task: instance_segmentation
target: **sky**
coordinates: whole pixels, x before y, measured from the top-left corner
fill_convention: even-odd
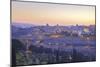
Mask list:
[[[67,5],[63,4],[62,5],[60,4],[43,3],[29,2],[24,2],[12,1],[12,14],[11,12],[12,18],[12,23],[27,23],[37,25],[47,25],[45,24],[54,25],[58,25],[56,24],[63,25],[77,25],[75,24],[82,25],[89,25],[93,24],[91,25],[95,24],[95,6],[87,6],[73,5],[65,4]]]

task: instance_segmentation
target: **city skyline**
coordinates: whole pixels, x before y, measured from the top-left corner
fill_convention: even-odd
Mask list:
[[[63,26],[68,25],[77,25],[75,24],[82,25],[95,25],[95,6],[86,6],[70,5],[66,5],[54,4],[42,3],[26,2],[22,2],[12,1],[12,23],[16,23],[14,22],[21,23],[25,23],[39,25],[43,25],[48,24],[52,26],[52,25],[56,25],[58,24]]]

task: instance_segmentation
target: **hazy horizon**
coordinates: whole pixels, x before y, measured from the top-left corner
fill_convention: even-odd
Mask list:
[[[23,23],[19,22],[21,23],[15,22],[14,22],[10,24],[13,24],[11,25],[16,24],[14,25],[19,24],[27,25],[40,26],[47,26],[47,24],[43,24],[41,25],[42,24],[38,25],[40,24],[37,25],[33,23]],[[69,24],[71,25],[62,25],[58,24],[52,25],[48,24],[50,26],[58,26],[56,25],[63,26],[78,26],[76,25],[81,26],[87,26],[94,25],[95,27],[95,24],[85,25],[78,25],[80,24],[73,25]]]
[[[52,26],[57,25],[57,24],[60,25],[64,26],[69,25],[77,25],[75,24],[82,25],[95,25],[95,6],[87,6],[71,5],[66,5],[54,4],[42,3],[26,2],[22,2],[12,1],[12,23],[16,22],[19,23],[25,23],[37,25],[44,25],[48,24]]]

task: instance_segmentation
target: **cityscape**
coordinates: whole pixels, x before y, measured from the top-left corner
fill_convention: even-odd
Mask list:
[[[64,63],[80,62],[84,62],[95,61],[96,59],[96,39],[95,34],[96,36],[95,29],[95,25],[85,26],[80,25],[70,26],[61,26],[57,24],[56,26],[49,26],[49,24],[47,24],[44,26],[35,26],[33,25],[29,26],[25,26],[25,24],[23,24],[23,26],[16,23],[17,24],[12,24],[12,47],[14,47],[14,50],[12,51],[17,51],[13,53],[16,53],[16,65],[26,65],[35,64],[33,65],[42,64],[47,64]]]
[[[92,62],[96,61],[96,33],[95,14],[95,6],[85,5],[80,5],[62,4],[44,3],[34,2],[12,1],[11,18],[11,37],[12,55],[12,65],[15,66],[37,65],[53,64],[66,63],[88,62]]]

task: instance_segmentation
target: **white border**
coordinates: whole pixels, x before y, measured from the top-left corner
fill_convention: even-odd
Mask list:
[[[9,67],[10,65],[10,0],[0,0],[0,67]],[[100,23],[100,4],[99,0],[27,0],[29,1],[33,1],[48,2],[63,3],[78,4],[83,4],[92,5],[96,5],[96,9],[97,7],[96,12],[96,18],[97,16],[96,21],[97,19],[96,23],[97,31],[96,30],[97,36],[96,34],[97,38],[96,37],[97,45],[96,43],[97,47],[97,61],[95,62],[91,62],[77,63],[60,64],[45,65],[39,65],[36,67],[41,67],[39,66],[44,67],[67,67],[65,66],[70,67],[81,67],[79,66],[84,67],[99,67],[100,57],[100,51],[99,53],[100,49],[100,44],[99,40],[100,42],[99,36],[100,38],[100,30],[99,32],[100,26],[99,27]],[[33,67],[31,66],[23,66],[26,67]]]

